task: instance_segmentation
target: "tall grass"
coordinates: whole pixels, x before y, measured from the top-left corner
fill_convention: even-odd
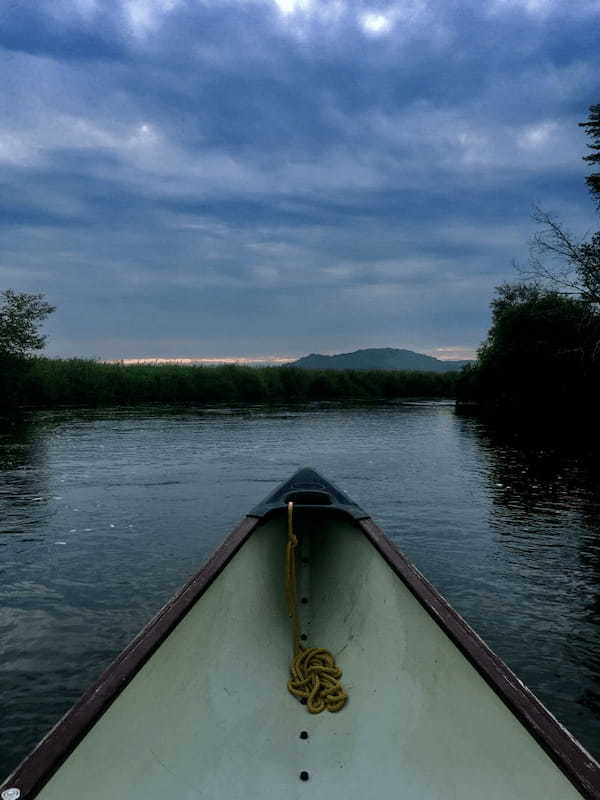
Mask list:
[[[297,402],[321,400],[388,399],[407,397],[453,397],[458,373],[436,373],[409,371],[307,370],[295,367],[193,366],[167,365],[132,365],[108,364],[80,359],[61,360],[36,357],[26,361],[16,379],[19,385],[19,404],[39,406],[78,405],[92,406],[129,405],[148,403],[184,403],[205,404],[218,403]]]

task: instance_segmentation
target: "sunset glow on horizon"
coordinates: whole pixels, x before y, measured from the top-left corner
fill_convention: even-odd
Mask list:
[[[140,364],[169,364],[209,366],[228,365],[254,366],[261,365],[281,366],[297,360],[306,354],[293,355],[239,356],[217,357],[144,357],[138,358],[132,357],[117,359],[101,359],[102,363],[119,363],[126,366]],[[457,347],[442,347],[421,351],[426,355],[432,356],[442,361],[465,360],[473,360],[476,356],[475,351],[471,348],[455,346]],[[340,353],[326,352],[322,355],[336,355]]]

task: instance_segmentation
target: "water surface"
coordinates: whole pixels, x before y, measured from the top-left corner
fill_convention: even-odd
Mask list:
[[[7,774],[247,511],[299,466],[312,465],[362,505],[481,635],[589,750],[600,756],[600,497],[598,464],[593,458],[537,447],[522,447],[493,433],[477,420],[457,417],[450,403],[417,402],[374,406],[316,405],[301,409],[203,409],[159,408],[128,410],[38,412],[0,436],[0,773]]]

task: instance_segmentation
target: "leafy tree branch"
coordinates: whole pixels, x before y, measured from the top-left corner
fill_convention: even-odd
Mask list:
[[[10,289],[0,292],[0,356],[24,358],[33,352],[44,348],[46,337],[40,333],[40,326],[44,319],[56,309],[44,299],[44,294],[17,293]]]

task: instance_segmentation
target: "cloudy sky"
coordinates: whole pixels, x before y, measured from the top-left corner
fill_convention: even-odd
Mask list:
[[[600,1],[588,0],[403,0],[399,2],[323,0],[0,0],[0,288],[46,293],[58,310],[47,325],[49,354],[106,357],[298,356],[312,351],[336,352],[371,346],[405,347],[446,357],[469,355],[486,334],[494,285],[516,278],[510,261],[526,261],[533,203],[557,213],[576,236],[598,228],[597,215],[584,183],[586,136],[577,124],[600,99]]]

